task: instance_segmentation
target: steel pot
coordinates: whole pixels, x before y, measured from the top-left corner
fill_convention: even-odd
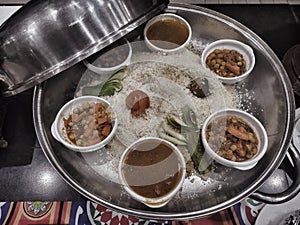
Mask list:
[[[283,161],[289,148],[294,125],[295,113],[294,99],[290,81],[280,61],[266,43],[245,26],[226,16],[208,9],[184,4],[174,4],[169,5],[166,11],[178,14],[186,19],[191,25],[193,32],[192,41],[200,41],[207,44],[217,39],[228,38],[239,40],[249,45],[254,49],[257,63],[251,75],[247,80],[242,90],[246,95],[248,90],[253,91],[256,101],[249,107],[249,111],[256,115],[266,128],[268,136],[269,144],[266,154],[256,167],[248,171],[232,170],[218,174],[219,179],[214,179],[210,184],[194,186],[188,184],[182,194],[171,201],[165,206],[156,210],[150,209],[127,196],[122,195],[122,187],[117,183],[107,179],[91,167],[81,155],[68,151],[51,137],[50,127],[56,113],[65,102],[73,98],[78,84],[86,68],[80,62],[36,87],[33,102],[34,121],[38,139],[45,154],[53,166],[71,186],[86,197],[107,207],[120,212],[143,218],[154,219],[173,219],[178,220],[202,217],[226,208],[235,204],[247,197],[251,196],[269,203],[278,203],[286,201],[296,195],[300,188],[298,172],[292,186],[286,191],[277,195],[256,192],[279,166]],[[290,153],[293,160],[294,170],[299,171],[300,165],[299,152],[292,147]],[[222,166],[219,171],[223,171]]]

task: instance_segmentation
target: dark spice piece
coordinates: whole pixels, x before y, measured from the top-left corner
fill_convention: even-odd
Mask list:
[[[196,96],[200,98],[202,98],[206,97],[210,95],[209,88],[209,84],[207,79],[205,78],[201,78],[199,77],[193,80],[192,80],[189,86],[190,91]]]

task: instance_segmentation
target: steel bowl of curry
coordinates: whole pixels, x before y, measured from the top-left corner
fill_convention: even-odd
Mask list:
[[[92,152],[100,149],[110,142],[114,136],[116,131],[118,122],[115,114],[111,107],[109,102],[99,97],[93,96],[84,96],[75,98],[64,105],[57,114],[55,119],[51,127],[51,132],[53,137],[67,147],[68,149],[79,152]]]
[[[154,137],[144,137],[131,144],[122,154],[119,165],[119,175],[121,183],[130,196],[136,200],[143,203],[149,207],[154,208],[164,207],[178,192],[181,188],[186,175],[186,165],[184,157],[178,148],[174,145],[166,140]]]
[[[222,109],[212,114],[204,121],[201,134],[203,145],[206,151],[211,158],[221,164],[230,167],[242,170],[247,170],[253,168],[264,155],[268,145],[268,137],[265,129],[261,122],[252,115],[244,111],[236,109]]]

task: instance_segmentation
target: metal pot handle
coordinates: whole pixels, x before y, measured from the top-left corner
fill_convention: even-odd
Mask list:
[[[293,198],[299,193],[300,189],[300,154],[299,152],[292,143],[291,143],[289,147],[289,153],[291,157],[293,165],[291,165],[291,162],[287,158],[286,156],[283,162],[282,162],[285,172],[290,176],[293,181],[292,185],[287,189],[284,191],[280,193],[274,193],[268,194],[270,193],[264,193],[260,191],[253,193],[250,197],[258,201],[263,202],[269,204],[278,204],[289,201],[289,200]]]

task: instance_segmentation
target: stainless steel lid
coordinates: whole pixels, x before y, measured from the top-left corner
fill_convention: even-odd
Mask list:
[[[77,63],[83,59],[107,46],[111,43],[133,30],[158,13],[167,7],[169,1],[165,0],[153,0],[149,1],[131,0],[70,0],[58,1],[46,0],[42,1],[38,0],[32,0],[21,8],[0,27],[0,80],[5,83],[2,86],[2,95],[7,96],[14,95],[28,89],[41,82],[55,75]]]

